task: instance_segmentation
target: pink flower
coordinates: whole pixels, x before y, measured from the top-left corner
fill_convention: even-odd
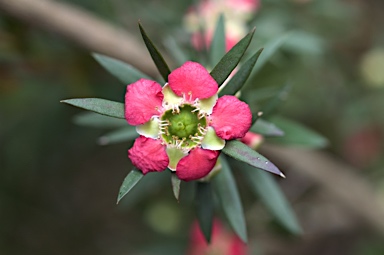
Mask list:
[[[196,221],[192,227],[190,246],[187,255],[209,255],[213,254],[228,255],[246,255],[247,253],[245,244],[238,237],[232,233],[226,230],[218,220],[214,220],[211,239],[211,243],[208,245]]]
[[[262,135],[255,133],[251,132],[247,132],[245,136],[242,138],[240,140],[251,148],[255,150],[256,149],[260,146],[264,139]]]
[[[194,62],[187,62],[175,70],[168,76],[168,83],[163,87],[155,81],[141,79],[132,84],[128,85],[125,97],[125,117],[128,123],[135,126],[137,131],[141,135],[136,139],[132,148],[127,153],[134,166],[141,170],[143,174],[162,171],[168,167],[171,171],[175,171],[179,179],[187,181],[199,179],[209,174],[216,162],[221,149],[225,147],[225,141],[243,137],[250,128],[252,116],[248,105],[233,96],[225,96],[218,98],[218,85],[203,66]]]

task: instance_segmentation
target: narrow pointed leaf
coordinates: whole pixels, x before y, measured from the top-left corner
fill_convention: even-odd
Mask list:
[[[220,90],[219,97],[220,97],[224,95],[235,95],[235,93],[241,89],[247,80],[251,73],[256,63],[256,62],[260,55],[263,50],[264,49],[261,49],[255,53],[251,58],[246,61],[236,73],[229,81],[221,91]]]
[[[238,160],[246,163],[252,166],[263,170],[268,171],[281,176],[285,177],[283,173],[273,164],[266,158],[243,143],[237,140],[230,140],[232,141],[227,141],[226,145],[222,151],[226,154]]]
[[[220,203],[224,213],[228,221],[232,228],[242,241],[247,242],[247,233],[242,204],[240,198],[234,178],[231,172],[231,169],[224,156],[220,156],[222,167],[221,171],[212,179],[212,184],[216,195]]]
[[[260,134],[264,136],[283,136],[284,134],[284,132],[273,123],[270,122],[263,119],[258,119],[255,124],[251,127],[250,131]]]
[[[210,47],[209,54],[210,52],[210,64],[211,66],[215,66],[220,60],[224,55],[226,51],[225,29],[224,16],[222,13],[219,17],[214,34]]]
[[[252,39],[255,29],[254,29],[248,34],[233,47],[219,62],[210,73],[211,75],[216,81],[219,85],[219,86],[224,83],[224,82],[233,70],[237,65],[241,59],[249,45]]]
[[[73,118],[74,123],[78,125],[85,126],[101,128],[109,128],[124,127],[128,125],[126,121],[126,120],[114,118],[108,116],[102,115],[92,112],[84,112],[77,115]]]
[[[213,224],[214,210],[213,197],[211,183],[207,182],[197,182],[195,202],[196,204],[196,213],[200,228],[207,242],[209,244],[211,240],[212,228]]]
[[[328,145],[328,141],[325,137],[299,123],[279,116],[275,116],[270,120],[275,123],[284,131],[285,135],[281,137],[274,137],[269,139],[270,142],[286,145],[301,147],[306,148],[323,148]]]
[[[144,175],[143,176],[142,172],[136,169],[133,169],[126,177],[123,182],[120,188],[117,200],[117,205],[121,199],[140,181]]]
[[[60,102],[72,105],[81,108],[98,113],[104,115],[116,118],[125,119],[124,107],[124,103],[116,102],[103,99],[95,98],[79,98],[77,99],[69,99],[60,101]]]
[[[171,181],[173,193],[177,201],[179,201],[180,187],[181,181],[177,176],[176,174],[172,173],[171,177]]]
[[[133,140],[139,136],[140,135],[136,132],[136,128],[128,125],[125,126],[125,127],[118,129],[115,130],[103,135],[104,136],[99,137],[98,142],[101,145],[107,145],[130,141]]]
[[[294,212],[281,189],[272,175],[266,172],[257,170],[248,165],[238,161],[239,168],[236,170],[239,170],[245,175],[246,179],[249,183],[251,189],[255,194],[256,196],[260,197],[262,201],[277,220],[289,231],[294,234],[301,234],[302,230],[298,222]]]
[[[147,48],[159,72],[163,78],[167,83],[168,79],[168,76],[171,72],[168,66],[163,57],[153,43],[149,38],[146,33],[141,24],[139,22],[139,27],[142,37]]]
[[[140,78],[153,79],[132,66],[119,60],[112,58],[99,54],[93,53],[92,56],[108,71],[125,85],[130,84],[140,79]]]
[[[129,195],[124,197],[124,199],[119,202],[119,210],[128,210],[136,205],[139,201],[150,199],[154,196],[167,184],[168,184],[170,175],[167,171],[160,172],[152,173],[145,175],[145,178],[142,178],[135,186],[135,188],[129,191]]]

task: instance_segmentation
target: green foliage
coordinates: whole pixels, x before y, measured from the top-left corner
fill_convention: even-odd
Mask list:
[[[328,140],[324,137],[312,130],[292,120],[287,119],[279,116],[274,116],[276,117],[271,118],[271,121],[280,127],[284,131],[285,135],[280,137],[274,137],[269,138],[269,141],[277,144],[293,146],[308,148],[325,148],[328,144]]]
[[[168,80],[168,76],[171,72],[168,66],[163,57],[151,40],[150,40],[141,24],[139,22],[139,27],[142,37],[147,48],[157,68],[166,83]]]
[[[229,223],[236,234],[240,237],[242,241],[247,242],[247,233],[242,204],[240,198],[234,178],[231,172],[230,166],[224,156],[220,156],[220,162],[222,167],[220,172],[213,178],[212,183],[215,193],[219,201],[220,201],[221,207]]]
[[[143,176],[142,172],[136,169],[133,169],[126,177],[123,182],[120,188],[117,200],[117,203],[119,203],[122,198],[126,195],[127,195],[130,190],[142,179],[144,175]]]
[[[91,111],[104,115],[116,118],[125,119],[124,107],[124,103],[116,102],[103,99],[95,98],[80,98],[76,99],[69,99],[60,101],[60,102],[68,104]]]
[[[214,215],[214,205],[212,188],[212,184],[209,182],[197,182],[196,187],[195,203],[196,205],[196,214],[199,224],[201,230],[204,236],[208,243],[210,243],[211,239],[212,228]]]
[[[284,134],[284,132],[278,127],[275,124],[260,118],[256,121],[256,123],[251,127],[250,131],[265,136],[283,136]]]
[[[219,86],[222,85],[234,69],[237,66],[248,47],[252,39],[255,29],[254,29],[248,34],[233,47],[228,53],[223,56],[219,62],[210,73],[211,75],[216,81],[219,85]]]
[[[237,171],[241,171],[246,178],[253,193],[260,197],[262,201],[268,209],[274,216],[286,229],[292,233],[297,235],[302,233],[301,228],[296,218],[295,214],[280,188],[271,174],[263,171],[259,171],[255,169],[246,164],[238,162],[237,164],[238,168]]]
[[[181,180],[179,179],[175,173],[172,173],[171,177],[171,181],[173,193],[177,201],[179,201],[180,189]]]
[[[252,57],[245,62],[235,74],[228,82],[222,90],[220,91],[219,96],[228,95],[233,95],[242,88],[250,75],[256,63],[256,62],[260,55],[263,50],[264,49],[261,49],[255,53]]]
[[[109,145],[124,142],[131,141],[137,138],[139,135],[137,132],[135,127],[131,126],[130,126],[126,124],[126,125],[127,126],[116,129],[105,134],[99,138],[98,143],[101,145]]]
[[[118,79],[125,85],[130,84],[142,78],[149,79],[153,79],[132,66],[119,60],[109,57],[105,56],[101,54],[93,53],[92,56],[109,72]]]
[[[237,140],[230,140],[232,141],[227,141],[226,145],[222,151],[226,154],[232,157],[237,160],[244,162],[252,166],[284,177],[284,176],[278,168],[266,158],[243,143]]]
[[[210,64],[212,67],[216,65],[220,60],[225,53],[226,51],[225,27],[224,17],[225,16],[221,15],[220,16],[218,20],[212,41],[210,45],[209,53],[210,57]]]

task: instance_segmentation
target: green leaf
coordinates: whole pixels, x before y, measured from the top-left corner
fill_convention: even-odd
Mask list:
[[[231,169],[224,156],[220,157],[222,167],[221,171],[212,179],[212,184],[216,195],[220,203],[224,213],[228,221],[232,228],[242,241],[247,242],[247,233],[242,204],[240,198],[234,178],[231,172]]]
[[[124,103],[116,102],[103,99],[95,98],[80,98],[78,99],[69,99],[60,101],[60,102],[72,105],[81,108],[95,112],[104,115],[116,118],[125,119],[124,107]]]
[[[210,243],[211,239],[212,227],[213,223],[214,211],[213,197],[211,183],[207,182],[197,182],[195,202],[196,204],[196,213],[200,228],[207,242]]]
[[[273,164],[270,161],[260,154],[253,150],[243,143],[237,140],[230,140],[232,141],[227,141],[226,145],[222,151],[226,154],[238,160],[246,163],[252,166],[263,170],[268,171],[281,176],[285,177],[281,171]]]
[[[85,126],[101,128],[107,128],[124,127],[128,125],[126,120],[114,118],[108,116],[102,115],[92,112],[83,112],[81,113],[76,115],[73,119],[74,123],[78,125]]]
[[[143,176],[142,172],[134,168],[126,177],[123,182],[120,188],[117,200],[117,205],[121,199],[140,181],[144,175]]]
[[[285,34],[283,35],[278,37],[274,39],[267,43],[267,45],[264,50],[259,59],[254,69],[253,74],[255,74],[262,69],[262,68],[270,59],[279,49],[288,38],[291,35],[289,34]]]
[[[181,181],[174,172],[173,174],[172,172],[171,177],[171,181],[173,193],[177,201],[179,201],[180,187]]]
[[[256,63],[256,62],[260,55],[263,50],[264,49],[261,49],[255,53],[251,58],[246,61],[236,73],[219,93],[219,97],[223,96],[224,95],[235,95],[236,92],[240,90],[247,80],[251,73]]]
[[[119,60],[112,58],[99,54],[93,53],[92,56],[108,71],[125,85],[130,84],[142,78],[151,79],[153,79],[132,66]]]
[[[161,172],[157,172],[149,173],[143,178],[138,182],[134,189],[129,190],[129,195],[124,197],[124,199],[119,202],[119,210],[128,210],[134,207],[138,203],[143,200],[149,200],[159,192],[169,181],[170,175],[169,171],[165,171]]]
[[[241,59],[249,45],[252,39],[255,29],[254,29],[241,40],[226,54],[224,56],[214,68],[211,72],[211,76],[215,79],[219,86],[224,83],[224,82],[233,70],[237,65]]]
[[[284,132],[274,124],[270,122],[263,119],[258,119],[255,124],[251,127],[250,131],[260,134],[264,136],[283,136],[284,134]]]
[[[147,48],[159,72],[163,78],[166,83],[168,80],[168,76],[171,72],[168,66],[163,57],[149,38],[146,33],[141,24],[139,22],[139,27],[142,37]]]
[[[132,126],[126,125],[125,127],[112,131],[106,134],[105,134],[98,139],[98,143],[101,145],[107,145],[114,144],[122,142],[130,141],[135,139],[140,135],[136,132],[136,128]]]
[[[251,190],[258,196],[259,196],[268,209],[285,228],[289,231],[294,234],[301,234],[302,230],[298,222],[294,212],[282,191],[272,175],[268,173],[263,171],[259,171],[246,164],[238,162],[239,166],[237,170],[240,170],[245,176],[250,185]]]
[[[211,66],[215,66],[220,60],[224,55],[226,51],[225,29],[225,27],[224,16],[225,15],[221,14],[218,19],[216,27],[212,41],[210,45],[210,51],[209,49],[210,57],[210,64]]]
[[[277,137],[269,138],[268,141],[275,143],[306,148],[325,148],[328,144],[328,140],[324,137],[312,130],[292,120],[289,120],[282,117],[274,116],[276,117],[271,118],[271,121],[280,127],[284,131],[285,135],[281,137]]]

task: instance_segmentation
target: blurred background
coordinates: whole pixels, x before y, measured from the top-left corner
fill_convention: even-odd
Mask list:
[[[183,28],[185,14],[194,1],[78,0],[45,1],[0,0],[0,254],[184,254],[188,248],[189,230],[194,217],[189,184],[183,183],[180,204],[175,201],[165,172],[162,183],[150,178],[144,183],[146,192],[132,192],[117,207],[116,198],[122,181],[131,168],[127,153],[130,143],[122,143],[101,147],[96,141],[109,129],[85,127],[74,123],[74,117],[83,111],[60,103],[63,99],[79,97],[96,97],[123,102],[125,86],[103,69],[89,53],[95,51],[124,60],[144,71],[153,75],[153,65],[140,39],[137,21],[141,20],[151,37],[166,55],[170,37],[181,43],[188,42],[189,38]],[[288,79],[293,83],[289,95],[280,109],[280,114],[301,123],[323,135],[330,141],[325,149],[297,149],[306,145],[269,147],[268,142],[260,150],[288,176],[279,183],[296,213],[303,230],[303,236],[293,236],[280,227],[259,202],[243,186],[243,179],[238,180],[248,226],[250,254],[332,254],[374,255],[384,254],[384,209],[384,146],[384,2],[380,0],[264,0],[254,14],[248,26],[257,28],[252,47],[258,49],[279,36],[289,34],[289,38],[253,78],[259,89],[280,86]],[[88,33],[87,26],[72,26],[72,30],[59,27],[77,20],[68,19],[66,24],[47,19],[63,15],[52,6],[81,17],[91,25],[88,15],[119,30],[117,34],[108,27],[91,26],[93,33]],[[108,41],[97,43],[97,35],[106,40],[124,40],[119,45]],[[178,66],[172,57],[167,57],[173,69]],[[248,93],[249,98],[260,96]]]

